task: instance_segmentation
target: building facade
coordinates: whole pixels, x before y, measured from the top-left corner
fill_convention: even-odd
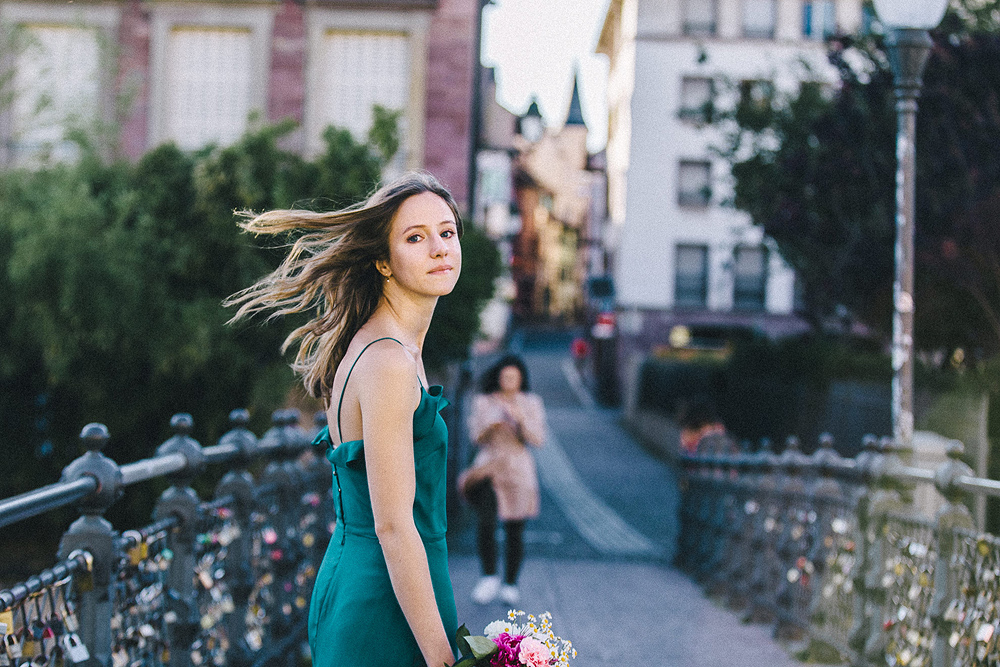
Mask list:
[[[581,322],[585,311],[586,285],[593,271],[603,271],[596,246],[600,246],[601,229],[605,220],[603,164],[587,153],[587,131],[582,112],[578,86],[575,80],[566,121],[558,130],[542,127],[540,113],[534,103],[519,121],[518,150],[514,165],[514,188],[521,224],[513,246],[512,272],[516,288],[515,313],[521,320],[547,320],[568,323]]]
[[[733,194],[728,165],[713,149],[724,146],[724,130],[705,122],[707,111],[764,96],[772,91],[792,93],[802,84],[826,85],[837,78],[826,58],[826,37],[860,30],[865,20],[861,0],[611,0],[597,50],[609,56],[609,135],[607,149],[608,199],[621,354],[625,356],[669,343],[670,332],[679,324],[687,328],[747,328],[777,336],[803,330],[805,324],[795,315],[795,275],[746,214],[725,204]]]
[[[10,76],[5,93],[13,101],[0,109],[0,165],[28,165],[49,157],[71,157],[75,147],[64,138],[68,129],[83,129],[100,138],[110,157],[135,158],[166,140],[191,151],[211,143],[233,143],[247,128],[252,116],[268,121],[295,120],[298,128],[285,139],[285,147],[309,156],[323,150],[323,131],[329,124],[348,129],[363,142],[370,127],[374,103],[400,112],[401,148],[391,170],[422,167],[436,174],[463,204],[468,199],[472,85],[479,0],[292,0],[166,2],[161,0],[75,3],[9,0],[0,4],[4,44],[0,65]]]

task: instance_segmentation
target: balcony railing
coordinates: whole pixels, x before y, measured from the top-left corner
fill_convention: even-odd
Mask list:
[[[295,665],[305,639],[309,594],[332,531],[331,467],[309,450],[310,436],[299,426],[297,411],[276,411],[272,427],[259,439],[246,428],[249,415],[238,409],[230,415],[233,427],[213,446],[203,447],[191,437],[192,419],[186,414],[175,415],[171,422],[175,435],[158,447],[155,457],[120,466],[101,453],[110,435],[100,423],[87,425],[80,436],[87,451],[64,469],[60,482],[0,502],[0,527],[59,507],[77,504],[82,514],[62,536],[56,565],[0,593],[0,665],[30,664],[34,667],[84,664],[117,667],[170,667]],[[150,525],[121,533],[102,516],[127,486],[165,477],[172,484],[158,499]],[[226,463],[229,470],[220,480],[211,499],[200,499],[190,485],[209,463]],[[250,467],[262,471],[251,476]]]
[[[869,439],[856,459],[843,459],[832,449],[832,439],[825,436],[813,456],[802,455],[794,439],[780,456],[770,452],[680,457],[685,470],[678,564],[734,608],[743,609],[747,619],[773,623],[776,636],[807,640],[808,649],[827,663],[841,658],[854,666],[981,667],[996,664],[1000,634],[1000,538],[976,532],[964,500],[974,495],[1000,496],[1000,481],[977,478],[961,460],[962,443],[952,442],[946,462],[934,471],[906,466],[905,452],[888,440]],[[923,516],[910,500],[914,486],[933,484],[945,500],[933,518]]]

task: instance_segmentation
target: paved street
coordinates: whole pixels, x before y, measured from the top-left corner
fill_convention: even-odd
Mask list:
[[[552,611],[556,633],[573,640],[579,654],[574,667],[638,666],[665,667],[788,667],[799,664],[771,639],[769,627],[741,624],[738,615],[705,598],[699,588],[670,566],[676,541],[677,482],[673,468],[650,456],[620,427],[618,412],[597,407],[573,388],[574,375],[568,365],[568,339],[563,335],[523,340],[523,352],[531,374],[532,388],[546,401],[551,431],[550,443],[537,454],[542,490],[542,516],[528,523],[526,534],[526,561],[521,575],[522,609],[532,613]],[[479,574],[471,517],[457,524],[451,540],[451,565],[460,619],[475,633],[507,611],[502,602],[478,607],[468,597]],[[477,373],[493,359],[483,359],[476,362]]]

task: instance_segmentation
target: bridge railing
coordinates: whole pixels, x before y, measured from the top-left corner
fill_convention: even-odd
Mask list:
[[[232,428],[213,446],[203,447],[191,437],[192,421],[188,414],[176,414],[170,422],[175,435],[158,447],[155,457],[120,466],[102,453],[110,435],[102,424],[88,424],[80,434],[86,452],[64,469],[60,482],[0,502],[0,527],[74,503],[82,513],[61,538],[56,565],[0,593],[0,666],[57,667],[67,665],[170,667],[296,665],[305,635],[310,590],[333,528],[330,465],[310,451],[310,437],[298,424],[297,410],[275,412],[272,427],[259,439],[246,428],[250,416],[242,409],[230,414]],[[124,487],[163,477],[171,483],[156,502],[151,525],[120,532],[101,515],[120,498]],[[211,499],[201,499],[190,486],[208,463],[226,463],[230,469],[220,480]],[[254,477],[249,468],[263,469]]]
[[[866,438],[864,449],[855,459],[843,459],[832,447],[832,439],[824,436],[813,456],[803,455],[793,437],[780,456],[770,451],[680,457],[684,472],[678,564],[712,592],[746,613],[746,620],[772,623],[776,637],[807,640],[809,652],[826,662],[841,660],[857,666],[944,667],[996,665],[1000,645],[1000,537],[976,532],[965,501],[974,495],[1000,496],[999,481],[977,478],[961,460],[963,444],[952,441],[946,463],[932,471],[905,465],[906,452],[887,439]],[[922,516],[910,499],[916,485],[933,484],[945,501],[933,518]]]

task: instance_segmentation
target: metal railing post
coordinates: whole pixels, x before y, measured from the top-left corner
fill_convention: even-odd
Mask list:
[[[847,526],[836,526],[838,506],[842,508],[848,501],[842,484],[834,477],[835,473],[843,469],[845,461],[834,448],[834,440],[832,434],[824,433],[819,436],[819,447],[812,457],[811,464],[815,474],[808,492],[815,505],[816,518],[811,527],[810,548],[805,560],[813,567],[811,597],[807,602],[805,623],[810,627],[823,624],[823,588],[830,574],[828,565],[831,555],[838,547],[835,536],[844,532]],[[840,662],[839,650],[823,639],[811,635],[807,655],[819,662],[829,663]]]
[[[755,518],[752,541],[753,564],[751,576],[747,589],[749,606],[743,618],[743,622],[770,623],[773,619],[773,613],[763,601],[773,584],[771,573],[776,529],[779,527],[775,516],[780,511],[776,494],[779,473],[777,469],[778,457],[774,450],[772,441],[763,439],[759,462],[759,506]]]
[[[746,540],[745,527],[748,521],[745,511],[745,502],[749,495],[749,490],[746,484],[745,474],[748,455],[743,453],[725,455],[724,479],[719,482],[728,485],[726,522],[723,541],[720,546],[721,550],[720,562],[709,582],[709,589],[725,596],[729,600],[733,599],[734,586],[745,573]]]
[[[889,597],[883,580],[888,546],[886,539],[889,513],[903,513],[905,506],[906,486],[893,474],[904,465],[898,453],[910,451],[888,438],[883,438],[879,445],[883,456],[873,459],[871,479],[876,488],[868,506],[871,557],[867,562],[868,568],[866,586],[868,602],[865,613],[869,619],[868,632],[862,655],[869,664],[883,664],[888,643],[887,636],[882,627],[882,623],[888,612]]]
[[[863,440],[863,449],[856,459],[856,465],[860,479],[859,492],[856,505],[858,526],[857,555],[856,566],[854,570],[854,589],[856,593],[854,602],[853,625],[849,634],[848,644],[853,652],[852,667],[865,667],[864,653],[865,645],[869,636],[872,619],[869,611],[870,583],[869,571],[873,564],[872,544],[874,537],[871,526],[872,521],[871,502],[875,492],[873,476],[877,460],[881,458],[877,439],[873,436],[866,436]]]
[[[793,615],[797,588],[803,584],[798,569],[798,559],[806,553],[808,511],[802,507],[806,490],[804,471],[809,460],[801,451],[798,437],[792,436],[786,440],[786,448],[778,460],[780,475],[777,491],[783,516],[781,530],[776,542],[775,551],[777,557],[776,578],[773,590],[773,602],[775,610],[774,637],[782,639],[801,639],[802,631],[793,621]]]
[[[245,427],[249,422],[249,412],[240,409],[230,412],[230,421],[233,428],[220,438],[219,444],[233,446],[239,453],[235,461],[236,469],[226,473],[216,487],[215,498],[232,497],[233,518],[240,530],[227,548],[226,578],[236,612],[224,615],[225,621],[231,644],[227,658],[231,666],[238,667],[250,664],[251,651],[244,637],[246,630],[245,612],[254,583],[251,565],[252,551],[252,517],[254,480],[246,469],[253,457],[257,444],[257,437]]]
[[[973,521],[968,508],[962,503],[963,491],[954,481],[960,476],[973,476],[973,470],[960,460],[965,450],[961,442],[953,441],[947,448],[948,460],[935,471],[935,486],[945,499],[945,504],[938,510],[936,518],[936,528],[938,543],[937,557],[934,567],[933,592],[928,610],[934,631],[934,641],[932,651],[932,667],[951,667],[953,663],[953,650],[948,640],[957,622],[948,620],[946,613],[951,602],[958,595],[956,578],[951,566],[955,545],[955,528],[973,529]]]
[[[102,424],[92,423],[83,427],[80,438],[86,452],[67,466],[62,472],[62,481],[70,482],[84,476],[94,477],[98,483],[97,491],[80,502],[81,517],[72,523],[61,539],[58,554],[59,559],[69,558],[74,552],[85,551],[93,556],[89,574],[74,574],[74,588],[78,597],[79,635],[93,658],[102,664],[109,664],[112,650],[111,622],[113,611],[113,597],[111,587],[115,578],[117,533],[102,515],[121,495],[122,474],[118,464],[101,453],[109,439],[108,428]]]
[[[760,493],[765,454],[762,450],[752,453],[745,453],[740,467],[743,471],[739,482],[743,487],[746,499],[741,508],[741,541],[743,545],[739,559],[733,566],[739,570],[733,575],[730,597],[727,602],[731,608],[743,609],[750,603],[751,587],[754,575],[754,565],[756,561],[755,549],[760,547],[758,531],[761,508]]]
[[[179,453],[188,461],[185,467],[171,477],[173,485],[164,491],[154,509],[154,521],[175,516],[179,523],[168,537],[168,543],[173,555],[166,583],[170,591],[168,602],[173,619],[170,627],[170,667],[189,667],[193,664],[189,648],[194,640],[200,622],[194,580],[196,560],[195,543],[200,515],[200,500],[190,484],[203,468],[205,460],[201,445],[189,435],[194,425],[190,414],[180,413],[172,417],[170,424],[175,434],[156,449],[157,456]]]

